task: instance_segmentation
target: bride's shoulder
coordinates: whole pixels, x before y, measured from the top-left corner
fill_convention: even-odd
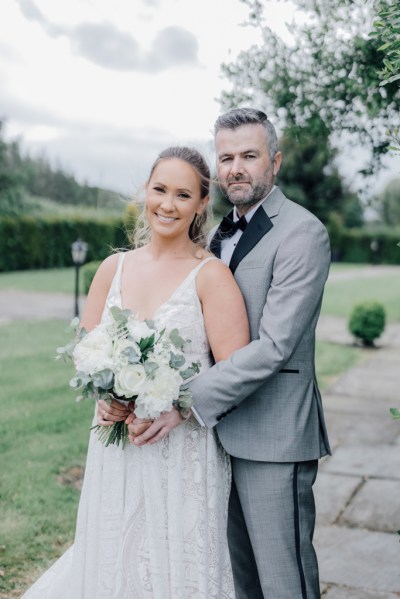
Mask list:
[[[230,270],[221,260],[210,253],[205,251],[202,260],[205,263],[199,271],[197,277],[197,284],[199,288],[212,285],[218,284],[227,279],[233,279],[233,276]]]

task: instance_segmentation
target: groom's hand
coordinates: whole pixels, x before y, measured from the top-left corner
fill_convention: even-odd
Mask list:
[[[177,409],[174,408],[169,412],[161,414],[160,417],[149,424],[147,429],[145,432],[139,431],[139,434],[133,436],[133,444],[137,446],[142,446],[148,444],[154,444],[162,439],[174,428],[183,422],[184,420]],[[130,432],[135,422],[135,420],[129,427]]]

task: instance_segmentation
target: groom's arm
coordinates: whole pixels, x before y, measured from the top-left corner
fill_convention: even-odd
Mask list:
[[[283,237],[274,262],[273,280],[269,289],[259,328],[259,338],[233,353],[228,359],[219,362],[192,381],[190,386],[193,396],[193,404],[197,414],[207,427],[212,428],[227,414],[283,367],[290,358],[302,337],[320,308],[324,286],[329,271],[330,257],[329,239],[325,228],[317,219],[309,219],[289,228]],[[174,411],[160,416],[159,425],[154,424],[135,440],[135,445],[157,442],[179,423]]]
[[[281,243],[275,258],[273,278],[261,319],[258,338],[243,348],[236,351],[229,359],[219,362],[191,382],[191,389],[193,396],[193,404],[197,414],[207,427],[212,427],[282,368],[290,358],[302,337],[320,308],[324,286],[329,271],[330,257],[329,239],[325,227],[316,220],[308,220],[291,229]]]

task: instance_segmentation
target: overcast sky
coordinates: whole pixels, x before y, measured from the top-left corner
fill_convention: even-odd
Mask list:
[[[248,9],[240,0],[70,0],[64,2],[51,0],[1,0],[0,37],[0,116],[7,119],[6,134],[8,138],[21,137],[23,147],[34,153],[44,151],[47,156],[89,183],[130,193],[143,183],[149,167],[159,150],[176,143],[191,143],[204,151],[212,162],[212,126],[220,111],[218,100],[223,89],[229,89],[229,82],[221,76],[220,64],[229,61],[258,40],[256,30],[240,25],[247,19]],[[290,1],[266,0],[267,23],[286,41],[291,40],[285,22],[297,17]]]

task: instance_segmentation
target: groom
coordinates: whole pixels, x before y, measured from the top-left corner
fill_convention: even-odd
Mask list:
[[[248,108],[231,110],[217,119],[215,126],[215,143],[219,184],[234,207],[228,218],[224,219],[211,240],[210,248],[229,265],[245,299],[251,330],[251,343],[234,353],[229,359],[218,363],[191,382],[196,418],[208,427],[216,427],[220,441],[232,458],[233,478],[229,509],[228,533],[237,599],[316,599],[320,597],[317,559],[312,543],[315,520],[315,510],[312,487],[316,477],[319,458],[330,453],[320,396],[315,376],[315,330],[330,262],[329,241],[325,227],[308,211],[286,198],[274,183],[282,160],[274,128],[263,112]],[[157,420],[135,442],[140,444],[152,438],[159,438]],[[169,430],[176,426],[173,413],[160,417],[168,423]]]

